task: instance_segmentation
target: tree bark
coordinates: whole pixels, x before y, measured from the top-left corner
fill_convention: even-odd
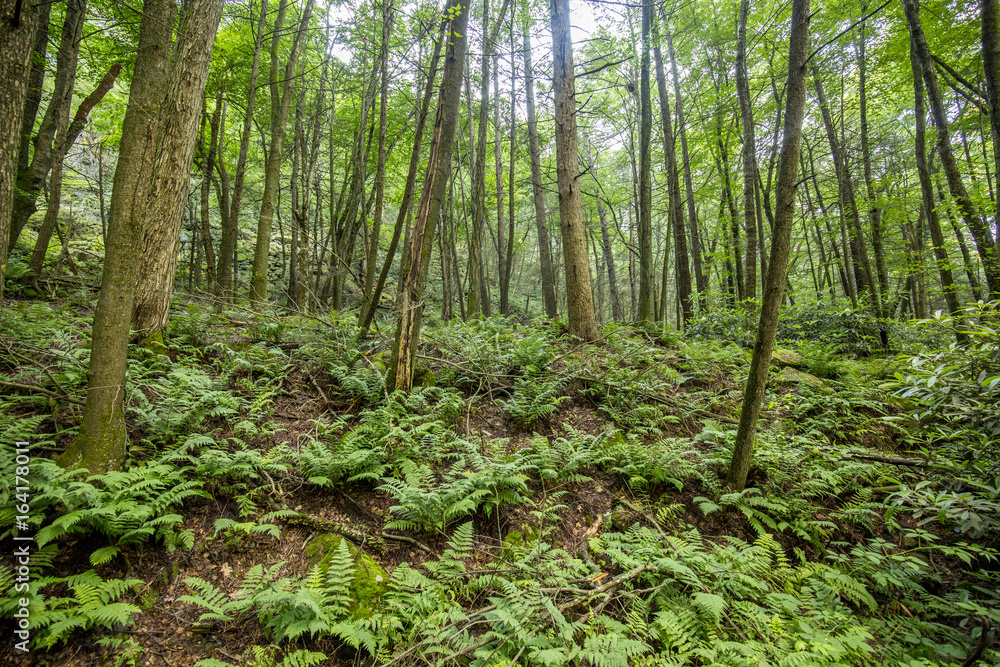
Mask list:
[[[466,52],[468,13],[468,3],[449,4],[446,14],[450,21],[445,34],[450,35],[439,93],[434,130],[429,151],[428,165],[417,213],[411,234],[408,259],[401,271],[400,313],[387,381],[387,388],[391,391],[409,392],[413,383],[413,373],[423,309],[423,299],[435,230],[446,195],[451,168],[452,150],[459,111],[462,76]]]
[[[792,10],[784,133],[777,178],[775,226],[772,235],[769,268],[764,287],[764,296],[754,349],[733,453],[726,481],[727,487],[739,492],[745,487],[752,459],[752,446],[761,409],[765,395],[768,371],[786,280],[791,231],[794,216],[795,194],[798,183],[798,166],[805,101],[807,55],[809,51],[809,0],[793,0]]]
[[[523,47],[525,75],[527,118],[534,209],[538,241],[544,306],[548,319],[555,319],[558,314],[547,224],[541,173],[540,152],[535,105],[535,95],[530,42],[526,20],[523,30]]]
[[[1000,3],[996,0],[982,0],[981,11],[981,31],[982,53],[987,89],[987,97],[993,148],[994,174],[1000,175]],[[996,220],[1000,222],[1000,197],[995,197]],[[1000,244],[1000,227],[994,240],[994,245]],[[989,178],[989,171],[987,166],[987,178]]]
[[[183,5],[174,60],[171,64],[171,95],[162,101],[163,133],[159,139],[157,163],[144,212],[147,221],[144,225],[139,274],[135,295],[132,327],[141,338],[160,338],[168,320],[170,301],[173,290],[185,203],[187,198],[198,124],[216,30],[221,19],[222,0],[191,0]]]
[[[31,68],[31,57],[41,13],[33,2],[16,3],[6,3],[0,11],[0,81],[5,82],[0,88],[0,116],[5,120],[0,125],[0,311],[3,303],[3,278],[8,250],[7,246],[9,235],[18,156],[18,148],[21,142],[21,126]]]
[[[604,259],[608,275],[609,289],[613,321],[621,322],[624,318],[617,282],[617,277],[612,248],[604,206],[602,200],[597,198],[597,210],[601,228]]]
[[[553,43],[553,83],[555,107],[555,134],[557,158],[557,180],[559,196],[561,234],[563,241],[569,334],[585,342],[596,341],[601,338],[595,317],[589,261],[586,245],[586,235],[582,204],[582,196],[578,158],[576,106],[572,40],[570,30],[569,0],[552,0],[551,27]]]
[[[147,202],[155,186],[154,169],[157,163],[157,150],[167,118],[160,113],[165,90],[176,82],[171,73],[173,29],[178,9],[175,0],[145,0],[134,72],[122,132],[122,138],[111,201],[102,284],[95,313],[86,404],[78,436],[58,460],[59,464],[72,469],[83,468],[94,474],[120,468],[125,461],[127,436],[124,421],[124,405],[128,343]],[[179,75],[184,69],[180,61],[175,71]]]

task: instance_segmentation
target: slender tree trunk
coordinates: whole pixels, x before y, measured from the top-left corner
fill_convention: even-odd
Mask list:
[[[947,306],[950,313],[958,313],[960,309],[957,292],[939,219],[938,209],[935,204],[930,170],[927,163],[925,138],[926,130],[926,116],[921,67],[914,42],[911,37],[910,58],[914,81],[915,139],[915,154],[917,170],[921,188],[923,206],[931,235],[932,246]]]
[[[254,37],[254,47],[248,91],[248,101],[242,129],[240,150],[234,175],[232,198],[229,210],[221,210],[222,224],[217,270],[219,293],[230,300],[235,294],[235,277],[233,269],[239,225],[239,213],[241,206],[247,168],[247,164],[261,54],[267,14],[268,0],[261,0],[260,13]]]
[[[414,131],[414,144],[412,149],[408,173],[390,244],[371,298],[369,308],[362,308],[359,324],[359,337],[368,331],[380,300],[383,289],[393,262],[400,237],[409,212],[411,210],[422,146],[422,140],[434,87],[442,45],[444,42],[446,21],[442,21],[435,44]]]
[[[286,61],[283,80],[279,79],[278,64],[280,37],[288,0],[281,0],[271,42],[271,66],[270,73],[271,95],[271,134],[265,169],[265,180],[263,196],[258,222],[256,243],[252,271],[250,297],[252,302],[257,303],[267,300],[268,294],[268,273],[272,223],[279,182],[286,125],[291,101],[292,86],[299,56],[306,36],[306,32],[315,0],[307,0],[299,24],[290,53]]]
[[[613,321],[620,322],[625,320],[618,289],[616,270],[612,248],[604,206],[602,200],[598,197],[597,202],[598,215],[601,227],[604,259],[608,275],[609,291],[611,303]]]
[[[764,296],[754,349],[742,407],[740,421],[726,483],[729,488],[740,491],[745,487],[752,459],[752,446],[761,409],[765,396],[767,376],[781,304],[786,283],[791,230],[794,216],[795,193],[798,183],[798,164],[805,102],[806,74],[806,61],[809,50],[809,0],[793,0],[792,11],[784,134],[778,171],[775,224],[772,236],[769,270],[764,286]]]
[[[695,276],[695,282],[698,293],[699,308],[703,313],[707,308],[708,286],[702,256],[702,243],[694,197],[690,160],[688,149],[683,100],[680,87],[678,70],[670,31],[666,29],[666,21],[665,16],[660,16],[663,20],[671,66],[677,116],[678,130],[682,152],[682,162],[684,177],[691,247],[691,257],[693,261]]]
[[[217,270],[210,221],[210,185],[216,166],[216,158],[219,153],[220,133],[224,104],[224,89],[220,89],[215,104],[211,120],[210,142],[208,151],[202,166],[201,215],[200,235],[204,253],[208,282],[208,291],[213,294],[218,293],[218,283]],[[228,212],[225,207],[220,206],[220,217],[224,220]]]
[[[974,238],[982,263],[991,300],[1000,299],[1000,257],[997,252],[995,238],[991,230],[985,226],[966,190],[951,149],[949,124],[933,61],[921,25],[916,0],[903,0],[913,48],[926,86],[932,114],[936,126],[938,150],[952,196]]]
[[[543,299],[547,317],[553,319],[558,315],[551,256],[542,183],[539,140],[535,107],[535,95],[530,42],[526,20],[523,29],[523,46],[526,94],[527,120],[529,139],[529,151],[532,179],[533,198],[540,259]]]
[[[638,320],[650,323],[654,318],[654,282],[652,248],[652,220],[651,133],[652,117],[650,87],[650,37],[653,9],[651,3],[647,2],[642,4],[642,50],[640,72],[639,164],[638,201],[639,283]]]
[[[372,297],[375,285],[375,267],[377,259],[384,205],[384,193],[386,150],[386,137],[388,129],[388,51],[394,23],[395,8],[392,0],[381,0],[382,20],[382,29],[379,59],[380,85],[379,100],[379,121],[377,162],[374,187],[376,193],[371,238],[365,263],[365,271],[362,312],[372,308]]]
[[[737,38],[736,71],[736,85],[743,135],[742,157],[743,163],[743,192],[744,224],[747,240],[745,267],[745,299],[755,299],[756,293],[757,273],[756,269],[757,239],[754,202],[756,160],[756,148],[755,133],[747,70],[747,22],[749,10],[749,0],[741,0]]]
[[[655,39],[653,44],[656,74],[668,185],[668,215],[675,245],[675,275],[678,295],[684,325],[693,317],[692,288],[688,248],[684,223],[684,216],[679,174],[667,87],[659,33],[659,21],[653,25]],[[666,281],[661,281],[661,290],[666,294]],[[667,316],[665,304],[661,309],[664,321]],[[668,269],[664,264],[664,277]]]
[[[838,139],[824,92],[820,74],[817,67],[813,66],[813,74],[818,101],[820,106],[828,140],[833,157],[840,195],[841,204],[840,209],[847,225],[856,288],[859,299],[870,292],[877,311],[878,295],[875,291],[864,236],[861,228],[857,205],[853,187],[853,181],[841,146]]]
[[[889,288],[888,272],[886,267],[881,214],[874,186],[871,164],[871,152],[868,133],[867,102],[866,23],[862,21],[859,32],[858,60],[859,66],[859,95],[863,172],[868,203],[868,216],[873,250],[876,266],[876,274],[880,294],[887,296]],[[863,15],[867,15],[868,6],[866,1],[861,10]]]
[[[387,381],[387,389],[409,392],[413,383],[413,373],[423,309],[423,300],[435,230],[446,194],[451,170],[452,151],[458,117],[463,69],[466,51],[468,12],[468,2],[450,5],[446,11],[449,21],[446,34],[450,35],[439,93],[434,130],[429,151],[428,165],[417,213],[410,237],[410,250],[401,272],[400,314]]]
[[[976,272],[976,268],[974,264],[967,244],[964,235],[958,222],[952,214],[949,208],[942,185],[938,179],[937,184],[938,199],[944,212],[945,217],[947,218],[958,242],[963,259],[963,263],[973,296],[973,300],[978,302],[982,297],[978,278]]]
[[[51,171],[46,213],[29,264],[29,273],[35,278],[41,275],[44,262],[53,232],[58,224],[58,215],[60,210],[64,160],[68,145],[69,117],[87,3],[81,0],[67,0],[64,22],[57,58],[57,68],[53,97],[42,124],[51,124],[44,134],[40,131],[35,146],[35,156],[42,159],[31,162],[40,178],[35,182],[41,185],[44,181],[45,173]],[[12,223],[10,245],[14,244],[26,220],[14,219]],[[34,212],[36,192],[18,193],[19,197],[30,197],[30,203],[26,209]],[[25,208],[19,208],[19,212],[26,212]]]
[[[514,181],[515,177],[516,135],[517,122],[516,113],[516,56],[514,48],[514,32],[512,27],[509,34],[510,38],[511,76],[509,130],[509,154],[507,179],[508,205],[507,217],[508,221],[508,228],[506,236],[506,246],[501,276],[501,312],[505,315],[510,315],[510,294],[514,260],[515,210]]]
[[[993,148],[994,173],[1000,175],[1000,3],[996,0],[981,0],[981,31],[982,53],[986,82],[988,106]],[[1000,197],[995,197],[995,206],[996,220],[1000,222]],[[1000,244],[1000,224],[999,222],[993,246]],[[989,178],[989,170],[987,164],[987,178]],[[995,292],[993,298],[997,298]]]
[[[575,86],[569,4],[568,0],[552,0],[551,27],[553,46],[553,83],[555,107],[555,131],[561,232],[563,241],[569,334],[585,342],[600,340],[600,335],[595,318],[589,261],[587,253],[578,157]]]

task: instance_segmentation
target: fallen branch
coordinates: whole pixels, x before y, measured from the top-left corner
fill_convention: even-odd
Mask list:
[[[882,456],[851,451],[848,458],[869,460],[901,466],[920,467],[932,467],[933,464],[931,464],[916,460]]]
[[[40,386],[0,381],[0,386],[28,391],[36,393],[40,393],[48,396],[74,404],[84,406],[85,402],[79,399],[76,399],[64,394],[60,394]]]

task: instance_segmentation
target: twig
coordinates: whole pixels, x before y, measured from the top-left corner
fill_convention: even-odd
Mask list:
[[[562,612],[573,607],[586,602],[600,594],[609,591],[647,571],[653,569],[650,565],[640,565],[627,572],[588,592],[586,596],[580,597],[563,604],[558,607],[558,611]]]
[[[666,537],[666,534],[658,522],[650,515],[631,503],[626,498],[619,498],[618,500],[624,505],[644,518],[650,523],[661,536]]]

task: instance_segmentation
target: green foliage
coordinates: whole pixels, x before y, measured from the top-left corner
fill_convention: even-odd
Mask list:
[[[15,590],[13,570],[4,566],[0,571],[0,618],[11,618],[19,608],[19,598],[26,597],[30,602],[28,609],[32,630],[32,641],[35,648],[47,650],[66,640],[73,631],[95,628],[112,628],[132,625],[136,614],[140,613],[140,608],[134,604],[118,601],[124,594],[144,583],[138,579],[104,579],[91,570],[67,577],[44,577],[32,578],[26,591]],[[61,597],[54,594],[44,595],[43,591],[50,589],[61,590],[72,589],[72,596]]]
[[[504,410],[511,423],[520,428],[529,428],[551,416],[557,412],[559,405],[569,399],[569,395],[562,395],[566,383],[564,379],[557,376],[548,380],[537,377],[517,378],[513,395],[509,401],[503,403]]]

